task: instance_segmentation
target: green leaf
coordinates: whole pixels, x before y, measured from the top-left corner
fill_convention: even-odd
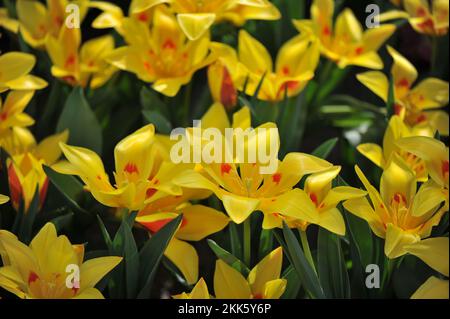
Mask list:
[[[290,259],[295,270],[304,288],[308,291],[312,298],[320,299],[324,299],[325,295],[323,289],[320,284],[320,281],[308,262],[303,252],[297,239],[292,231],[284,221],[283,223],[283,232],[287,247],[288,251],[286,252],[290,255]]]
[[[171,130],[172,130],[172,126],[169,120],[165,117],[161,113],[157,111],[147,110],[143,110],[142,113],[146,121],[155,125],[156,130],[160,133],[165,134],[170,134]]]
[[[318,147],[312,152],[312,155],[316,156],[320,158],[325,159],[327,158],[334,148],[339,139],[340,138],[332,138],[326,141]]]
[[[18,238],[24,243],[28,244],[32,238],[33,227],[37,214],[40,209],[40,197],[39,186],[36,186],[36,191],[35,189],[34,195],[26,212],[23,213],[18,234]],[[21,206],[23,210],[23,206],[21,205]]]
[[[238,231],[237,226],[234,222],[230,222],[228,228],[230,237],[231,247],[231,252],[233,255],[238,257],[239,259],[243,257],[243,252],[239,234]]]
[[[67,203],[70,208],[76,212],[80,212],[88,215],[88,212],[79,206],[78,202],[82,197],[84,193],[84,188],[80,181],[75,177],[70,175],[60,174],[55,171],[47,166],[43,165],[43,169],[50,181],[55,187],[63,196]]]
[[[49,221],[54,224],[57,231],[57,233],[59,233],[73,221],[74,214],[73,212],[69,212],[69,213],[57,217]]]
[[[301,283],[296,271],[292,265],[290,265],[284,272],[282,276],[282,278],[286,279],[287,280],[287,284],[286,289],[282,297],[282,299],[297,299],[301,286]]]
[[[177,230],[183,218],[182,213],[179,216],[168,223],[147,241],[141,250],[139,255],[140,265],[139,271],[140,277],[140,282],[143,283],[142,287],[137,297],[140,299],[150,298],[152,284],[157,268],[170,241]]]
[[[85,98],[82,88],[76,86],[72,91],[65,103],[64,108],[60,116],[57,126],[57,131],[61,132],[68,128],[69,132],[69,139],[68,143],[71,145],[79,146],[87,148],[101,154],[102,150],[102,130],[94,113]]]
[[[97,217],[97,218],[100,229],[106,245],[109,251],[112,252],[112,241],[108,231],[107,230],[102,220],[98,214]]]
[[[143,110],[154,111],[158,112],[168,119],[169,116],[168,107],[163,103],[159,97],[156,92],[144,86],[141,90],[140,93],[140,102]]]
[[[318,243],[318,270],[320,281],[327,297],[332,298],[346,299],[350,298],[350,282],[346,268],[345,260],[340,241],[338,236],[322,228],[319,228]]]
[[[270,230],[266,229],[262,229],[261,231],[259,243],[259,260],[263,259],[264,257],[272,251],[273,245],[273,232]]]
[[[246,265],[240,260],[236,257],[218,245],[217,243],[210,239],[207,240],[209,246],[213,251],[217,257],[238,271],[244,276],[247,277],[250,271]]]

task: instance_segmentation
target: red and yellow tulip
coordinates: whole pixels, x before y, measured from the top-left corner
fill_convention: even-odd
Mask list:
[[[66,236],[57,236],[56,229],[53,224],[47,223],[34,238],[28,246],[19,241],[15,235],[5,230],[0,230],[0,251],[4,267],[0,267],[0,287],[23,299],[67,299],[71,298],[92,299],[103,299],[103,295],[95,286],[102,278],[121,262],[122,257],[101,257],[84,261],[84,245],[72,245]],[[79,282],[71,282],[73,288],[69,288],[66,281],[68,275],[67,268],[70,264],[79,267]]]
[[[333,24],[334,6],[334,0],[314,0],[311,10],[311,20],[294,20],[294,24],[300,33],[319,39],[322,54],[337,64],[340,68],[344,68],[350,65],[354,65],[374,69],[383,69],[383,63],[377,52],[383,44],[394,32],[396,28],[394,25],[383,25],[363,31],[362,27],[358,20],[350,9],[344,9],[337,17]]]
[[[367,191],[371,202],[371,205],[366,197],[347,200],[343,206],[351,213],[367,221],[375,235],[385,239],[385,255],[392,260],[407,253],[405,246],[418,242],[422,239],[430,236],[432,227],[438,224],[446,210],[440,206],[445,203],[446,199],[440,188],[431,182],[424,183],[417,191],[417,182],[414,172],[395,154],[381,176],[380,193],[372,186],[358,166],[355,167],[356,172]]]
[[[419,124],[428,124],[432,128],[437,130],[443,135],[449,135],[449,120],[448,115],[445,111],[435,110],[448,104],[449,96],[449,83],[436,78],[426,78],[416,85],[414,85],[418,77],[418,73],[415,67],[404,57],[394,49],[388,46],[388,50],[394,61],[391,72],[394,89],[395,105],[395,113],[401,117],[408,125],[412,127]],[[389,88],[389,78],[381,72],[377,71],[371,71],[356,75],[357,79],[387,103]]]

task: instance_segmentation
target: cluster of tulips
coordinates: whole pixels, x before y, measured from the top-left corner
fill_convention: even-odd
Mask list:
[[[303,0],[132,0],[120,5],[107,1],[72,0],[5,0],[0,12],[0,32],[16,49],[0,53],[0,143],[1,149],[0,242],[0,293],[1,297],[38,298],[148,298],[158,296],[158,275],[164,267],[178,286],[170,291],[171,298],[196,299],[245,299],[391,297],[396,294],[393,275],[421,268],[422,282],[412,283],[406,298],[449,298],[449,248],[448,225],[449,195],[449,150],[444,142],[449,134],[448,101],[449,83],[439,78],[423,76],[405,56],[386,43],[403,26],[434,43],[448,36],[449,1],[427,0],[384,1],[388,10],[379,14],[377,27],[364,28],[350,8],[337,7],[333,0],[313,0],[309,12],[294,20],[285,14],[307,6]],[[352,169],[326,160],[338,140],[330,139],[307,155],[295,141],[303,135],[308,116],[303,110],[319,109],[355,67],[357,71],[355,79],[366,88],[365,95],[380,98],[381,107],[358,101],[378,121],[386,123],[382,144],[356,142],[356,150],[370,161],[368,174],[360,163]],[[169,133],[176,123],[190,132],[196,115],[201,120],[202,129],[217,128],[225,140],[225,128],[255,129],[255,138],[246,140],[245,148],[267,148],[258,144],[259,128],[277,128],[281,134],[276,142],[277,170],[269,175],[260,170],[267,163],[232,160],[215,162],[173,163],[170,153],[175,143]],[[296,34],[279,48],[275,62],[259,31],[265,23],[273,25],[285,20]],[[374,263],[382,270],[377,288],[367,286],[366,267]],[[101,234],[103,250],[93,250],[86,234],[90,228]],[[210,272],[196,242],[208,242],[206,259],[215,261]],[[352,187],[342,178],[343,171],[356,177]],[[137,117],[129,101],[136,101],[135,87],[140,103]],[[84,40],[87,27],[102,35]],[[393,63],[387,74],[381,52]],[[77,274],[69,279],[68,265],[76,265]],[[111,109],[112,101],[121,101],[121,109]],[[206,108],[194,106],[206,99]],[[202,86],[199,95],[193,88]]]

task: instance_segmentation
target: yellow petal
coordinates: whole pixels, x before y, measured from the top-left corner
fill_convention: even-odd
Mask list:
[[[2,194],[0,194],[0,205],[7,203],[9,201],[9,197]]]
[[[285,279],[277,279],[266,282],[264,289],[264,299],[280,299],[286,289],[287,285],[287,280]]]
[[[393,78],[394,84],[397,88],[399,86],[408,89],[410,88],[417,78],[418,74],[414,66],[403,56],[392,47],[388,46],[387,48],[389,53],[393,57],[394,61],[391,71]],[[396,98],[402,98],[402,93],[399,97],[397,94]],[[395,91],[398,92],[398,89]]]
[[[283,252],[281,246],[271,252],[260,261],[250,272],[247,279],[251,289],[253,296],[264,296],[265,288],[266,283],[275,279],[279,279],[281,271],[282,264]]]
[[[174,264],[181,272],[185,278],[188,284],[192,285],[197,282],[198,278],[198,268],[199,260],[198,255],[194,247],[187,243],[173,237],[166,249],[165,254]]]
[[[339,203],[343,201],[360,197],[364,197],[367,193],[366,192],[356,188],[347,186],[337,186],[339,187],[332,188],[327,194],[323,202],[323,209],[325,210],[336,207]]]
[[[189,39],[189,40],[193,41],[197,40],[207,32],[216,19],[216,15],[212,13],[185,13],[177,15],[177,19],[180,26],[183,31]]]
[[[419,241],[420,241],[420,237],[417,235],[409,233],[394,225],[390,223],[387,226],[386,234],[384,251],[386,256],[391,259],[394,259],[403,255],[407,253],[405,246],[410,245]]]
[[[242,29],[239,34],[239,58],[242,63],[252,71],[260,74],[264,74],[266,72],[272,72],[273,68],[273,64],[272,59],[269,53],[265,47],[257,40],[253,37],[247,32]]]
[[[0,69],[2,70],[0,74],[0,82],[6,82],[14,80],[23,76],[27,74],[31,71],[35,64],[36,60],[34,56],[30,54],[18,52],[10,52],[4,54],[0,56]]]
[[[212,128],[216,128],[220,130],[224,135],[225,129],[231,127],[230,123],[228,119],[228,116],[224,107],[221,103],[214,103],[202,117],[201,120],[202,129]]]
[[[379,145],[371,143],[367,143],[365,144],[361,144],[357,146],[357,150],[363,155],[370,160],[375,164],[380,167],[384,167],[385,165],[385,160],[383,155],[383,151],[381,147]]]
[[[249,299],[251,296],[251,292],[250,287],[246,279],[237,271],[231,267],[221,260],[217,260],[216,265],[214,276],[214,287],[215,295],[217,299]]]
[[[260,203],[261,202],[257,199],[232,195],[223,195],[222,199],[224,207],[230,217],[235,223],[239,224],[245,221],[249,217],[251,213],[255,211]]]
[[[368,198],[359,198],[348,200],[343,203],[344,208],[348,211],[354,215],[367,221],[372,230],[378,237],[383,238],[385,237],[385,230],[382,222],[379,215],[377,215],[367,199]]]
[[[50,248],[53,243],[57,238],[56,227],[51,223],[47,223],[41,229],[38,233],[33,239],[30,244],[30,247],[35,255],[41,267],[45,267],[45,263],[46,257]]]
[[[414,106],[421,110],[442,107],[448,104],[449,98],[449,83],[436,78],[427,78],[419,83],[411,92],[410,99]]]
[[[37,147],[35,153],[38,158],[44,159],[47,165],[51,165],[59,159],[61,155],[61,150],[58,143],[66,143],[68,139],[70,131],[66,130],[61,133],[50,136],[41,141]]]
[[[345,40],[346,38],[349,43],[361,41],[363,33],[361,25],[358,21],[353,13],[350,9],[344,9],[344,11],[338,15],[335,25],[335,36]]]
[[[448,277],[449,275],[449,237],[439,237],[435,238],[430,238],[421,241],[404,247],[407,252],[416,256],[422,260],[428,265],[435,270],[443,274]]]
[[[201,205],[192,205],[181,209],[180,211],[183,215],[183,220],[184,224],[177,233],[177,238],[190,241],[198,241],[210,235],[220,231],[227,226],[229,219],[226,215],[212,208]]]
[[[433,277],[428,278],[426,282],[420,286],[416,292],[411,296],[411,299],[449,299],[449,281],[447,280],[440,279],[436,277],[432,276]]]
[[[342,215],[339,210],[340,209],[335,208],[331,208],[331,209],[324,211],[320,212],[319,217],[319,221],[316,223],[320,226],[338,235],[343,236],[345,235],[346,229],[345,222]]]
[[[449,122],[449,115],[444,111],[430,111],[426,113],[426,114],[431,127],[437,130],[440,134],[444,136],[448,136],[450,135]]]
[[[107,274],[113,269],[122,261],[122,257],[109,256],[105,257],[100,257],[88,260],[83,263],[80,268],[80,289],[82,293],[86,289],[92,288]]]
[[[104,299],[104,297],[98,289],[94,288],[88,288],[82,291],[73,298],[75,299]]]
[[[385,101],[386,103],[389,89],[389,81],[385,75],[381,72],[377,71],[370,71],[362,73],[356,75],[357,79],[364,85],[368,88],[378,96],[384,101]]]
[[[392,24],[385,24],[377,27],[368,29],[364,32],[362,40],[363,42],[363,46],[365,51],[378,51],[387,39],[395,32],[396,26]]]
[[[203,278],[200,278],[200,279],[196,285],[194,287],[189,296],[191,300],[192,299],[210,299],[210,297],[206,283]]]

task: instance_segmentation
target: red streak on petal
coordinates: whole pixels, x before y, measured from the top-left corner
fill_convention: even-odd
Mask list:
[[[167,224],[174,219],[170,218],[165,218],[167,219],[163,219],[152,222],[142,222],[141,224],[153,233],[155,233],[157,232]],[[180,229],[186,226],[187,222],[188,221],[184,218],[183,217],[180,227]]]
[[[8,117],[8,114],[5,112],[0,114],[0,119],[1,121],[5,121]]]
[[[31,271],[30,271],[28,279],[28,284],[30,284],[34,282],[39,279],[39,277],[35,272]]]
[[[74,65],[76,61],[76,59],[75,55],[72,54],[68,56],[65,63],[65,67],[67,68]]]
[[[228,109],[229,109],[236,105],[237,101],[237,94],[231,75],[226,67],[223,67],[223,78],[221,86],[221,103]]]
[[[422,17],[426,16],[426,12],[425,8],[421,7],[420,6],[417,10],[417,15],[418,17]]]
[[[421,123],[426,121],[427,120],[427,116],[424,114],[422,114],[418,116],[416,120],[416,123]]]
[[[360,55],[364,52],[364,48],[362,47],[357,47],[355,50],[355,54],[358,55]]]
[[[253,299],[263,299],[263,295],[260,293],[256,294],[253,296]]]
[[[400,104],[395,104],[394,107],[394,111],[396,115],[400,115],[403,108]]]
[[[147,22],[148,21],[148,17],[146,13],[144,12],[140,13],[138,16],[138,20],[143,22]]]
[[[11,197],[12,201],[15,206],[19,205],[20,201],[22,197],[23,190],[18,177],[14,168],[13,164],[11,163],[8,168],[8,177],[10,192]]]
[[[290,68],[288,66],[284,66],[286,67],[283,67],[282,71],[284,75],[289,75],[290,73]]]
[[[42,207],[47,195],[48,187],[49,183],[49,179],[47,178],[46,178],[42,187],[40,191],[40,197],[39,206]]]
[[[232,168],[230,164],[226,163],[222,164],[221,165],[221,175],[228,174],[230,173],[231,168]]]
[[[149,188],[146,192],[146,197],[147,199],[153,196],[157,191],[157,189],[151,188]]]
[[[327,25],[325,26],[324,27],[322,31],[323,35],[328,36],[332,35],[331,34],[331,30],[329,26]]]
[[[310,197],[311,201],[317,206],[318,202],[318,199],[316,194],[312,193],[311,192]]]
[[[442,174],[445,176],[449,174],[449,162],[450,161],[446,160],[442,162],[442,168],[441,166]]]
[[[405,88],[409,87],[410,84],[409,81],[405,78],[402,79],[396,84],[401,87],[407,87]]]

